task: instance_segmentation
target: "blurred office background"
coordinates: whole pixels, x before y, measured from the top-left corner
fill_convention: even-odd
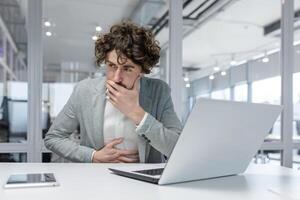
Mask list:
[[[172,71],[172,60],[170,45],[170,34],[177,34],[170,32],[170,0],[112,0],[108,1],[102,0],[41,0],[41,14],[42,26],[40,30],[42,47],[42,83],[29,87],[30,75],[28,69],[29,43],[33,41],[28,39],[32,32],[29,28],[28,23],[32,18],[29,14],[31,0],[0,0],[0,145],[0,162],[32,162],[37,161],[50,162],[55,156],[45,149],[42,139],[53,121],[68,99],[76,83],[88,77],[105,76],[105,69],[96,67],[94,63],[94,42],[99,34],[108,31],[111,25],[124,19],[129,19],[152,29],[162,48],[160,62],[153,70],[149,77],[161,79],[169,83],[173,80]],[[280,24],[282,19],[282,0],[184,0],[180,1],[176,0],[182,7],[182,13],[179,13],[182,20],[181,28],[182,40],[175,42],[180,42],[182,46],[179,53],[182,59],[179,78],[177,81],[180,100],[175,103],[180,118],[184,122],[197,98],[205,98],[276,104],[281,104],[282,87],[281,58],[280,49],[282,45],[282,32]],[[293,39],[292,57],[294,62],[292,99],[293,109],[292,129],[288,132],[281,131],[282,119],[278,118],[261,148],[253,159],[253,163],[271,165],[282,165],[300,169],[300,8],[300,0],[294,0]],[[41,108],[32,106],[28,109],[29,101],[28,92],[34,92],[33,88],[40,89]],[[31,117],[35,112],[40,112],[40,129],[36,131],[28,131]],[[40,159],[30,158],[31,153],[40,154]],[[33,140],[38,133],[40,140]],[[286,138],[291,142],[285,142]],[[283,154],[286,158],[283,162]]]

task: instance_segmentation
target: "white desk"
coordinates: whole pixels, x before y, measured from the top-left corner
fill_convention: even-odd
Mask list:
[[[109,200],[114,199],[118,200],[125,199],[132,200],[136,199],[147,200],[157,200],[161,199],[172,200],[183,199],[187,200],[191,199],[208,200],[234,200],[238,199],[247,200],[251,199],[255,200],[262,199],[271,200],[276,199],[293,200],[300,199],[300,172],[292,169],[269,165],[251,165],[243,175],[192,182],[164,186],[160,186],[123,177],[112,174],[106,168],[116,165],[110,164],[85,164],[63,163],[4,163],[0,164],[0,199],[3,200],[58,200],[62,199],[79,200],[87,200],[91,199],[104,200]],[[53,172],[60,183],[60,187],[16,189],[3,189],[2,187],[10,174],[15,173],[24,173],[26,172]]]

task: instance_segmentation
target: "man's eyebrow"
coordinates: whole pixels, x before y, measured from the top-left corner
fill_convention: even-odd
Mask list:
[[[125,67],[130,68],[134,68],[136,67],[130,64],[126,64],[122,66]]]
[[[130,68],[135,68],[135,66],[129,63],[128,64],[124,64],[123,67]],[[105,60],[105,62],[112,63],[110,64],[117,65],[115,63],[109,60]]]
[[[108,62],[112,64],[116,65],[116,64],[109,60],[105,60],[105,62]]]

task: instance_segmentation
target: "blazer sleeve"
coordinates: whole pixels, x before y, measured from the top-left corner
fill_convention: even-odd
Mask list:
[[[137,128],[136,132],[150,143],[150,145],[167,157],[169,157],[177,141],[182,130],[182,125],[176,114],[174,110],[173,102],[172,101],[169,87],[167,85],[167,89],[160,94],[165,97],[161,107],[162,111],[161,118],[162,119],[158,120],[150,114],[148,114],[144,122],[141,126]]]
[[[70,135],[76,130],[79,124],[78,115],[79,109],[79,105],[75,102],[80,102],[78,98],[79,96],[79,91],[78,84],[74,89],[68,101],[62,110],[58,115],[54,122],[47,133],[44,141],[45,147],[60,156],[65,158],[74,162],[92,162],[91,157],[94,150],[91,148],[81,145],[70,139]]]

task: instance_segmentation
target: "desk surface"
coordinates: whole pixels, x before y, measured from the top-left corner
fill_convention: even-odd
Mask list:
[[[153,200],[166,199],[166,200],[189,199],[219,200],[226,199],[234,200],[236,199],[251,200],[264,199],[271,200],[275,199],[294,200],[300,200],[300,172],[298,171],[282,167],[270,165],[250,165],[245,173],[241,175],[235,176],[191,182],[164,186],[160,186],[123,177],[112,174],[108,171],[108,167],[117,166],[114,164],[85,164],[63,163],[0,163],[0,200],[15,200],[38,199],[47,200],[68,199],[77,200],[102,199],[100,200],[122,199],[135,200],[133,199]],[[38,188],[16,189],[3,189],[2,187],[10,174],[17,173],[38,173],[41,172],[53,172],[61,185],[58,187]]]

